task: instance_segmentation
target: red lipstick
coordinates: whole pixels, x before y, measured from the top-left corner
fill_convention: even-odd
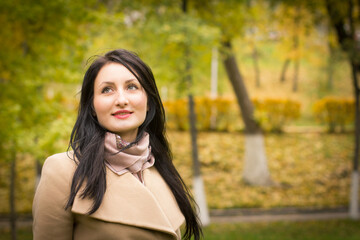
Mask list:
[[[132,113],[131,111],[127,110],[119,110],[112,114],[113,116],[119,119],[125,119],[129,117]]]

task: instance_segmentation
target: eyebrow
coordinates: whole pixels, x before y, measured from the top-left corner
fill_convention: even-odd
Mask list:
[[[105,85],[103,84],[108,85],[106,84],[110,85],[114,85],[116,84],[112,81],[103,81],[105,82],[101,82],[98,86]],[[129,79],[125,81],[126,84],[133,81],[139,81],[135,78],[131,78],[133,79]]]
[[[127,80],[124,82],[127,83],[134,81],[139,81],[135,78]]]

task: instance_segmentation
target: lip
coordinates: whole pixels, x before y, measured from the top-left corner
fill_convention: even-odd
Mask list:
[[[131,117],[132,112],[128,110],[119,110],[112,114],[115,118],[120,119],[125,119],[129,117],[130,115]]]

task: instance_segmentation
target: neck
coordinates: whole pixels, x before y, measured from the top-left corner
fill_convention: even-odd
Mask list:
[[[121,137],[121,139],[129,143],[134,142],[137,136],[138,132],[137,128],[136,131],[129,133],[117,133],[119,134],[115,133]]]

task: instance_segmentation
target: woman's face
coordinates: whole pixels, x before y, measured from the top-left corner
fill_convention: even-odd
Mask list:
[[[129,142],[134,141],[137,135],[138,127],[145,121],[147,110],[147,95],[140,83],[132,73],[127,68],[120,64],[116,63],[108,63],[102,67],[97,76],[94,83],[94,99],[93,103],[96,115],[100,125],[108,130],[121,136],[124,140]]]

